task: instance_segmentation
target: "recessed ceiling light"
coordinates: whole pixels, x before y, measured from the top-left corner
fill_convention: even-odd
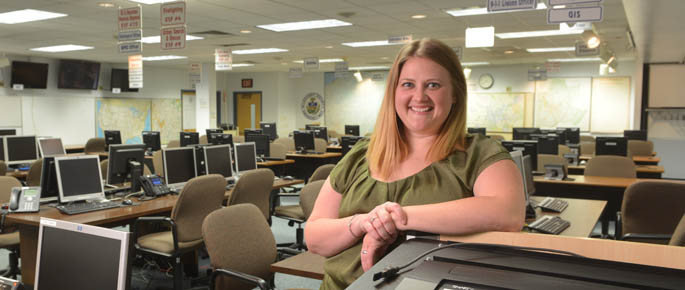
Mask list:
[[[255,66],[254,64],[246,63],[238,63],[236,64],[232,64],[232,67],[250,67]]]
[[[160,37],[158,34],[157,36],[153,36],[143,37],[141,41],[142,42],[147,44],[154,43],[159,43],[161,38]],[[202,39],[204,39],[204,37],[200,37],[191,35],[186,35],[186,41]]]
[[[325,46],[325,48],[330,49],[334,48],[332,47],[334,46]]]
[[[378,41],[372,41],[356,42],[342,43],[342,45],[343,45],[351,47],[363,47],[378,46],[395,45],[399,45],[404,43],[389,43],[388,40],[380,40]]]
[[[326,19],[324,20],[320,20],[306,21],[285,23],[262,25],[257,25],[257,27],[277,32],[290,31],[300,30],[315,29],[335,27],[346,26],[352,25],[352,23],[342,21],[335,19]]]
[[[533,53],[553,52],[559,52],[574,51],[575,49],[575,47],[554,47],[552,48],[527,48],[526,51]]]
[[[185,56],[169,55],[165,55],[163,56],[159,56],[143,57],[142,60],[145,61],[162,61],[166,60],[183,59],[188,58]]]
[[[45,11],[30,9],[23,9],[25,10],[20,10],[2,13],[0,15],[0,23],[7,24],[13,24],[29,22],[55,18],[67,16],[67,14],[57,13]]]
[[[386,60],[390,59],[387,57],[381,57],[381,59]]]
[[[461,65],[464,66],[475,66],[484,65],[488,65],[491,63],[487,62],[462,62]]]
[[[391,68],[388,66],[359,66],[357,67],[350,67],[347,69],[352,70],[357,70],[361,71],[368,70],[386,70]]]
[[[93,49],[93,47],[87,46],[69,44],[67,45],[62,45],[45,47],[35,48],[34,48],[29,49],[33,51],[50,52],[62,52],[69,51],[84,50]]]
[[[99,7],[110,8],[114,7],[114,4],[110,2],[102,2],[98,3],[98,5]]]
[[[334,58],[330,59],[321,59],[320,58],[319,63],[328,63],[343,62],[344,60],[340,58]],[[303,62],[303,60],[295,60],[294,63],[298,63],[302,64]]]
[[[586,58],[563,58],[549,59],[546,61],[551,62],[586,62],[601,61],[601,58],[597,57],[588,57]]]
[[[240,33],[247,34],[252,33],[252,31],[248,30],[240,30]]]
[[[543,30],[539,31],[530,31],[518,32],[500,33],[496,33],[495,36],[501,39],[519,38],[536,37],[554,36],[563,35],[569,35],[580,34],[584,31],[580,30],[568,30],[564,31],[560,30]]]
[[[465,33],[465,47],[469,48],[476,47],[494,47],[494,39],[495,29],[493,25],[488,27],[482,27],[466,28]]]
[[[508,50],[504,51],[504,54],[512,54],[515,52],[512,50]]]
[[[153,4],[157,4],[161,3],[177,1],[178,0],[131,0],[129,1],[145,4],[149,4],[147,5]]]
[[[520,10],[498,11],[488,12],[486,7],[478,7],[476,8],[458,9],[454,9],[446,10],[445,12],[455,17],[467,16],[480,15],[488,14],[507,13],[514,12],[527,11],[529,10]],[[538,3],[535,10],[540,10],[547,9],[547,6],[543,3]]]
[[[412,15],[411,18],[416,19],[423,19],[427,17],[428,16],[421,14],[417,14],[419,15]]]
[[[234,49],[233,54],[255,54],[270,53],[283,52],[287,52],[288,50],[287,49],[273,48],[261,48],[259,49],[253,49],[239,50],[235,50]]]

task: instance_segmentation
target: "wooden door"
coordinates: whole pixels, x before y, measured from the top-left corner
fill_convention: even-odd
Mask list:
[[[236,120],[236,124],[239,129],[239,134],[242,135],[245,128],[259,128],[259,123],[261,120],[261,92],[238,92],[234,94],[235,109],[234,114]]]

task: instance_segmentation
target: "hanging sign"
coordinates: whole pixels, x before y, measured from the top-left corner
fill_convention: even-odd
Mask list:
[[[143,88],[143,66],[142,55],[132,55],[128,57],[129,88]]]
[[[592,22],[601,22],[603,19],[603,11],[602,6],[597,6],[593,7],[578,7],[574,8],[554,9],[548,9],[548,17],[547,24],[558,23]]]
[[[583,4],[586,3],[598,3],[604,1],[602,0],[549,0],[549,6],[566,5]]]
[[[575,55],[578,56],[592,56],[599,55],[600,53],[600,47],[598,46],[594,48],[589,48],[586,43],[582,42],[576,42],[575,47]]]
[[[122,31],[118,32],[118,41],[123,41],[121,42],[128,41],[138,41],[142,39],[142,29],[138,29],[134,30]]]
[[[125,8],[120,8],[118,11],[118,18],[117,16],[118,27],[117,25],[119,31],[125,30],[140,29],[142,28],[142,14],[140,5],[135,7]]]
[[[217,48],[219,49],[215,49],[215,70],[218,71],[232,70],[232,51],[231,49],[223,48]]]
[[[303,61],[303,66],[305,70],[314,70],[319,69],[319,58],[317,57],[311,57],[309,58],[304,58]]]
[[[138,53],[142,52],[142,44],[139,42],[128,42],[126,43],[122,43],[118,44],[118,49],[119,53]]]
[[[182,1],[175,2],[165,3],[160,6],[160,21],[162,26],[166,26],[179,25],[186,24],[186,2]]]
[[[185,48],[186,40],[186,28],[184,24],[180,26],[170,27],[165,27],[161,28],[160,39],[161,37],[160,45],[163,50],[177,49],[181,49]]]
[[[535,9],[537,5],[538,0],[487,0],[487,12],[501,11],[522,10],[531,9]]]

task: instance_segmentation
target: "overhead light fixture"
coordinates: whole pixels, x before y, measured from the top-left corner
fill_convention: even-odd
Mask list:
[[[472,70],[471,68],[465,67],[464,66],[463,72],[466,80],[468,80],[470,77]]]
[[[362,75],[360,71],[358,71],[353,74],[355,78],[357,81],[358,82],[362,82],[363,80],[363,79]]]
[[[419,15],[412,15],[411,18],[416,19],[423,19],[427,17],[428,16],[421,14],[417,14]]]
[[[506,50],[502,53],[507,54],[513,54],[514,52],[514,50]]]
[[[45,47],[36,48],[32,48],[30,49],[31,51],[52,52],[63,52],[70,51],[85,50],[92,49],[95,47],[78,45],[69,44],[67,45],[61,45]]]
[[[114,4],[110,2],[101,2],[97,4],[99,5],[97,6],[105,8],[110,8],[114,7]]]
[[[176,0],[130,0],[130,1],[139,3],[143,4],[147,4],[149,5],[154,4],[158,4],[168,2],[178,1]]]
[[[262,25],[257,25],[257,27],[277,32],[291,31],[302,30],[315,29],[336,27],[349,26],[353,24],[335,19],[326,19],[324,20],[304,21],[298,22],[294,22],[274,24]]]
[[[494,41],[495,29],[493,25],[488,27],[466,28],[465,35],[465,48],[484,47],[494,47]]]
[[[341,43],[346,46],[352,47],[365,47],[378,46],[397,45],[404,44],[402,43],[389,43],[388,40],[381,40],[377,41],[373,41],[355,42]]]
[[[552,48],[527,48],[526,51],[530,53],[536,53],[555,52],[560,52],[575,51],[575,47],[554,47]]]
[[[357,67],[350,67],[347,69],[352,70],[362,71],[375,70],[387,70],[391,68],[388,66],[359,66]]]
[[[252,31],[248,30],[240,30],[240,33],[247,34],[252,33]]]
[[[57,13],[45,11],[30,9],[26,9],[22,10],[18,10],[9,12],[1,13],[0,16],[0,23],[5,24],[12,24],[23,23],[42,20],[63,17],[67,16],[67,14]]]
[[[608,65],[603,63],[599,65],[599,75],[603,76],[608,74]]]
[[[601,58],[597,57],[587,57],[585,58],[561,58],[549,59],[546,61],[551,62],[588,62],[601,61]]]
[[[325,48],[330,49],[334,48],[332,47],[334,46],[325,46]]]
[[[240,54],[238,55],[247,54],[257,54],[270,53],[285,52],[289,51],[287,49],[275,48],[260,48],[258,49],[234,50],[232,54]]]
[[[162,61],[167,60],[184,59],[188,57],[184,56],[170,55],[165,55],[163,56],[157,56],[143,57],[142,60],[145,61]]]
[[[344,59],[338,58],[333,58],[331,59],[319,59],[319,63],[329,63],[344,62]],[[294,63],[297,63],[301,64],[305,62],[302,60],[295,60]]]
[[[475,66],[488,65],[491,63],[487,62],[462,62],[461,65],[464,66]]]
[[[469,16],[478,15],[492,14],[503,13],[509,13],[514,12],[527,11],[529,10],[518,10],[502,11],[498,11],[488,12],[486,7],[478,7],[476,8],[458,9],[454,9],[446,10],[445,12],[455,17]],[[538,3],[535,10],[540,10],[547,9],[547,6],[543,3]]]
[[[591,30],[587,30],[583,32],[582,33],[582,37],[586,43],[588,47],[592,49],[596,48],[600,45],[601,41],[599,37]]]
[[[542,30],[540,31],[528,31],[520,32],[498,33],[495,34],[496,37],[502,39],[520,38],[539,37],[552,36],[567,35],[571,35],[580,34],[584,32],[581,30]]]
[[[232,64],[232,67],[250,67],[255,66],[254,64],[246,63],[238,63],[236,64]]]
[[[160,37],[158,34],[157,36],[153,36],[143,37],[141,40],[141,42],[148,44],[155,43],[160,43],[161,38]],[[204,37],[200,37],[191,35],[186,35],[186,41],[204,39]]]

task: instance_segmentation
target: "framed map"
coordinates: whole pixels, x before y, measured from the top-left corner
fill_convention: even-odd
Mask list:
[[[536,81],[534,119],[534,127],[545,128],[568,127],[578,127],[583,131],[590,131],[590,112],[592,85],[591,78],[550,78],[545,81]]]
[[[479,92],[469,94],[467,102],[467,127],[485,127],[488,132],[511,132],[513,127],[523,127],[524,123],[525,107],[525,103],[526,95],[531,95],[524,93],[485,93]]]

